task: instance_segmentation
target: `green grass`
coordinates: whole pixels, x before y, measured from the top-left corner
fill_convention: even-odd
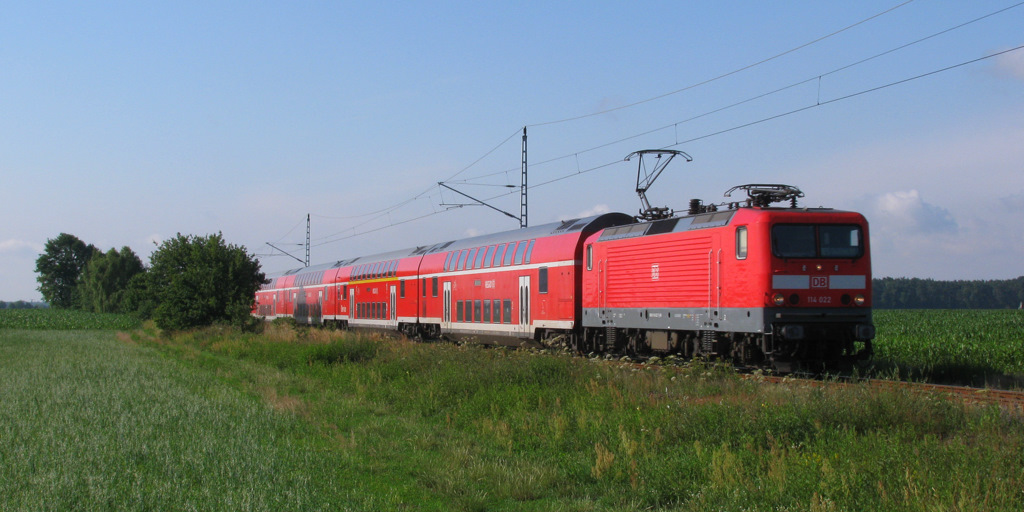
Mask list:
[[[648,367],[643,369],[526,351],[368,339],[327,332],[277,327],[260,336],[242,336],[226,331],[210,330],[160,342],[166,353],[208,368],[226,382],[306,419],[338,448],[364,454],[364,471],[407,485],[410,493],[426,493],[453,510],[1012,510],[1024,507],[1024,425],[995,408],[978,408],[903,391],[879,392],[863,387],[824,389],[799,385],[775,386],[740,380],[727,368],[693,365],[682,368]]]
[[[65,332],[0,330],[0,510],[325,510],[391,508],[399,503],[430,499],[421,493],[410,493],[364,479],[353,471],[365,469],[365,461],[326,444],[318,428],[297,414],[254,399],[192,362],[171,361],[153,351],[116,340],[112,334],[94,331]]]
[[[106,313],[96,313],[76,310],[48,309],[0,309],[0,329],[66,330],[85,329],[104,329],[124,330],[137,328],[141,325],[139,320],[131,315]]]
[[[218,327],[164,338],[148,330],[131,333],[0,330],[0,510],[192,509],[197,510],[892,510],[1024,510],[1024,423],[1019,415],[902,390],[879,392],[863,386],[821,388],[804,384],[772,385],[739,378],[727,367],[690,364],[679,367],[632,366],[525,351],[411,342],[272,324],[261,336]]]
[[[897,373],[902,376],[917,379],[977,385],[999,385],[1024,386],[1024,310],[876,310],[874,317],[877,333],[874,363],[881,373]]]

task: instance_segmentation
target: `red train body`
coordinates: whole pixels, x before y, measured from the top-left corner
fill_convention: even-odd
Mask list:
[[[871,276],[867,221],[860,214],[826,209],[780,208],[735,205],[732,209],[638,223],[629,215],[615,213],[358,258],[277,274],[257,294],[253,314],[267,318],[292,317],[305,324],[334,323],[346,327],[398,330],[410,336],[465,338],[504,344],[548,343],[558,338],[582,352],[624,351],[639,353],[667,351],[724,358],[743,363],[768,363],[783,371],[810,364],[837,362],[870,355],[874,331],[871,314]]]

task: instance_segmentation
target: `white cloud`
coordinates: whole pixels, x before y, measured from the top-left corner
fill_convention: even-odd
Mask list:
[[[593,206],[593,207],[578,213],[574,215],[565,216],[561,217],[565,220],[572,218],[583,218],[606,213],[609,213],[611,210],[607,204],[597,204]]]
[[[1006,76],[1014,79],[1024,81],[1024,49],[1002,54],[995,58],[995,64],[997,73],[1002,76]]]
[[[928,234],[943,233],[957,233],[958,227],[951,213],[947,209],[922,201],[919,191],[915,190],[891,192],[883,194],[877,198],[875,205],[876,219],[880,221],[892,229],[910,233]]]
[[[9,253],[25,252],[26,253],[41,254],[45,247],[37,243],[22,240],[12,239],[7,239],[9,240],[0,241],[0,252]]]

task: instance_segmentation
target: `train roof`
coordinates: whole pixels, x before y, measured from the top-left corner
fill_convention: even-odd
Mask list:
[[[415,247],[339,260],[307,267],[302,267],[267,275],[271,279],[284,276],[312,273],[359,264],[405,258],[455,250],[559,235],[577,232],[582,236],[586,236],[601,229],[636,222],[632,216],[621,213],[607,213],[588,217],[571,219],[564,221],[468,238]]]
[[[827,208],[757,207],[742,206],[737,208],[707,212],[652,221],[634,222],[605,229],[598,240],[603,241],[675,232],[680,232],[719,227],[728,225],[737,213],[743,211],[766,212],[794,212],[805,213],[810,212],[851,213]]]

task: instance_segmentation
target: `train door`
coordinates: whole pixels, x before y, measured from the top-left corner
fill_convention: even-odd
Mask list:
[[[443,309],[442,328],[447,331],[451,329],[452,304],[451,281],[447,281],[443,283]]]
[[[711,239],[711,247],[708,252],[708,287],[707,308],[706,317],[708,326],[713,328],[716,327],[721,317],[721,282],[722,250],[717,235]]]
[[[530,276],[519,276],[519,326],[522,333],[527,334],[532,333],[530,322]]]
[[[279,297],[278,293],[275,293],[273,299],[273,303],[272,314],[276,319],[277,313],[277,305],[279,298]]]
[[[397,313],[396,309],[397,301],[397,288],[395,285],[391,285],[389,295],[389,311],[387,317],[389,319],[391,328],[397,327]]]
[[[313,323],[318,325],[322,324],[323,316],[324,293],[323,289],[318,292],[318,302],[316,306],[316,310],[313,314]]]
[[[356,308],[355,289],[354,285],[349,288],[349,313],[348,317],[350,322],[356,318]]]

